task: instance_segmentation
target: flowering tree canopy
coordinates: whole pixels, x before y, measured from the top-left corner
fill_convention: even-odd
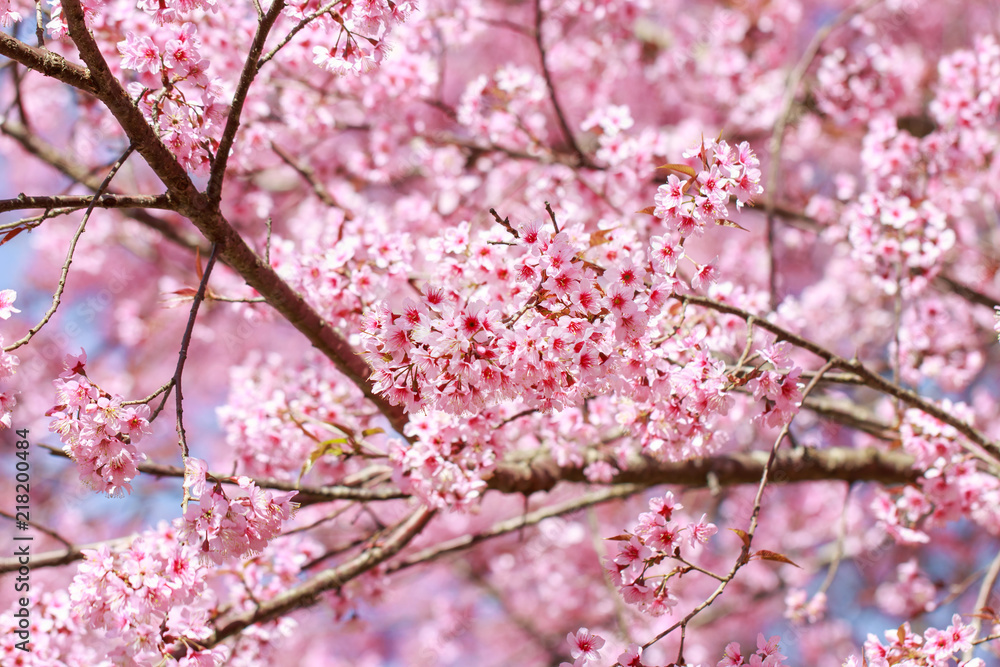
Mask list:
[[[3,432],[0,508],[9,538],[0,552],[0,664],[25,666],[414,665],[988,666],[1000,653],[1000,373],[994,309],[1000,290],[1000,19],[995,0],[218,0],[0,0],[0,422]]]

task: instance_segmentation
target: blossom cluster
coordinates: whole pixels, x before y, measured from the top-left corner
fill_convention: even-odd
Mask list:
[[[163,142],[186,168],[200,174],[207,173],[210,158],[216,151],[225,111],[220,80],[210,80],[207,73],[210,63],[200,55],[200,43],[194,23],[185,23],[179,26],[169,25],[146,34],[139,34],[129,31],[117,46],[122,56],[121,68],[139,73],[139,79],[129,84],[128,91]]]
[[[541,76],[529,68],[507,65],[500,68],[491,76],[481,75],[467,85],[458,109],[458,121],[474,135],[487,137],[491,143],[509,149],[521,149],[536,154],[546,139],[546,120],[541,102],[546,99],[546,86]]]
[[[796,624],[815,623],[825,617],[827,609],[827,597],[825,592],[820,591],[810,598],[805,590],[796,588],[788,591],[785,598],[786,609],[784,617]]]
[[[91,382],[85,373],[86,353],[82,351],[79,356],[67,355],[61,375],[54,381],[57,397],[55,406],[45,414],[53,418],[49,426],[50,430],[57,433],[65,445],[64,450],[77,464],[82,481],[97,491],[113,496],[121,496],[132,491],[130,482],[139,474],[137,466],[147,457],[137,449],[136,444],[151,432],[149,421],[150,408],[144,404],[124,405],[122,396],[110,394]]]
[[[74,614],[82,625],[105,632],[104,642],[108,658],[146,667],[173,661],[169,654],[170,647],[178,640],[196,646],[211,635],[210,619],[215,610],[216,596],[206,583],[207,569],[199,565],[196,558],[197,548],[185,542],[174,522],[135,537],[126,549],[112,550],[107,543],[84,552],[84,559],[69,588]],[[226,663],[230,649],[224,645],[211,649],[189,653],[180,664],[191,667],[209,665],[213,667]]]
[[[462,417],[434,410],[416,416],[407,424],[406,434],[416,440],[409,448],[396,444],[390,450],[390,458],[397,472],[395,479],[403,490],[417,494],[430,507],[467,509],[480,498],[486,486],[484,479],[489,476],[506,449],[503,436],[496,434],[495,424],[501,411],[494,408],[485,410],[478,414]]]
[[[208,484],[207,465],[203,460],[188,457],[185,462],[185,492],[189,498],[180,532],[182,537],[190,543],[198,546],[200,556],[217,564],[228,558],[240,558],[258,553],[275,537],[280,533],[283,521],[289,519],[298,505],[290,500],[297,492],[274,492],[261,489],[249,477],[241,476],[236,480],[239,488],[238,495],[227,495],[219,482]]]
[[[904,664],[920,667],[950,667],[957,654],[971,649],[976,630],[972,625],[964,624],[960,616],[956,613],[952,619],[952,625],[944,630],[929,628],[921,635],[911,632],[909,621],[902,624],[898,630],[886,631],[887,645],[882,644],[875,635],[869,634],[864,646],[864,660],[859,660],[856,656],[852,656],[844,663],[844,667],[860,667],[864,664],[870,667],[887,667],[891,665]],[[960,661],[958,667],[985,667],[986,663],[980,657],[965,661]]]
[[[659,187],[655,199],[654,215],[662,220],[667,228],[683,237],[701,235],[708,223],[728,223],[730,199],[734,198],[738,210],[761,193],[759,161],[746,141],[732,148],[726,141],[703,140],[700,146],[683,153],[684,158],[696,158],[703,164],[700,173],[689,167],[675,170],[685,174],[687,178],[683,180],[673,173],[668,176],[667,182]]]
[[[605,568],[612,582],[618,589],[626,603],[635,605],[642,611],[653,616],[661,616],[678,603],[667,587],[668,580],[675,575],[679,577],[690,569],[682,557],[682,549],[698,547],[718,531],[714,524],[705,522],[704,514],[699,521],[685,523],[675,519],[674,512],[684,506],[675,501],[672,493],[668,492],[662,497],[654,497],[649,502],[649,512],[641,513],[639,523],[634,532],[627,532],[613,539],[620,541],[617,555],[605,563]],[[679,565],[665,574],[652,575],[650,571],[668,559],[675,559]]]
[[[717,663],[717,667],[740,667],[744,665],[756,667],[779,667],[784,664],[785,656],[779,652],[780,636],[773,636],[767,640],[762,633],[758,635],[756,653],[744,657],[739,643],[731,642],[726,646],[722,660]]]
[[[413,0],[368,0],[364,2],[347,2],[339,6],[337,10],[319,15],[317,24],[338,35],[332,46],[317,46],[313,48],[313,63],[335,74],[365,73],[379,65],[389,48],[387,36],[394,25],[404,20],[416,8]],[[287,3],[284,14],[301,20],[313,15],[315,3],[301,0]]]
[[[302,360],[288,359],[277,354],[263,355],[252,353],[239,365],[230,370],[231,395],[228,404],[216,411],[241,473],[293,482],[303,473],[303,465],[324,441],[348,431],[361,434],[369,425],[373,408],[364,404],[364,395],[340,375],[327,359],[315,351],[309,351]],[[337,457],[330,454],[313,461],[312,472],[325,479],[342,475],[345,456]]]
[[[744,143],[734,152],[723,142],[708,141],[691,154],[700,155],[709,170],[681,185],[673,174],[657,195],[657,215],[670,225],[671,234],[651,239],[651,260],[645,261],[645,251],[610,254],[604,267],[595,263],[596,248],[608,242],[608,230],[582,235],[556,229],[554,233],[538,220],[508,228],[515,242],[502,242],[511,249],[506,257],[494,249],[497,242],[465,242],[471,267],[455,262],[448,268],[459,280],[482,286],[465,294],[429,286],[415,299],[407,299],[400,314],[379,303],[365,322],[366,349],[374,370],[375,390],[412,411],[430,407],[460,414],[516,397],[531,407],[555,409],[580,403],[586,396],[617,392],[626,396],[643,396],[668,389],[671,366],[660,354],[696,347],[677,340],[655,352],[650,340],[669,297],[687,287],[676,273],[684,236],[700,232],[707,210],[724,217],[724,201],[735,192],[739,206],[759,191],[757,159]],[[690,286],[697,287],[715,280],[715,266],[696,264]],[[715,361],[705,357],[702,365],[715,368]],[[700,375],[700,369],[684,368],[688,374]],[[702,384],[704,377],[691,378],[691,384]]]
[[[906,410],[900,429],[901,442],[905,450],[915,457],[914,467],[923,471],[918,487],[907,486],[894,496],[884,491],[878,492],[872,506],[876,517],[888,534],[898,542],[906,544],[926,543],[930,541],[927,530],[961,518],[969,518],[992,534],[1000,534],[1000,482],[993,473],[980,469],[977,457],[966,449],[964,437],[952,426],[944,424],[916,409]],[[971,424],[974,414],[969,406],[945,402],[945,408]]]
[[[931,378],[946,392],[960,392],[966,389],[980,373],[985,361],[985,357],[976,340],[978,333],[974,317],[974,307],[964,300],[955,298],[943,298],[930,294],[906,306],[902,314],[898,337],[901,378],[912,386]]]
[[[750,374],[747,386],[753,393],[755,399],[759,401],[766,398],[763,411],[754,418],[758,422],[771,427],[779,427],[788,424],[798,411],[802,401],[801,385],[800,381],[801,369],[794,367],[788,356],[788,344],[779,343],[760,350],[755,354],[764,363]],[[767,364],[771,368],[762,368]]]
[[[819,109],[840,124],[864,123],[872,116],[884,110],[892,110],[915,86],[921,72],[912,66],[913,60],[897,46],[870,42],[859,48],[838,47],[822,58],[817,75],[816,99]]]

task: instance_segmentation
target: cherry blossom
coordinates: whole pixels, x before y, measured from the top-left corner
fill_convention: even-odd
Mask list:
[[[916,666],[985,667],[997,650],[996,537],[1000,532],[998,253],[1000,54],[993,0],[915,2],[552,0],[366,0],[221,3],[214,0],[0,0],[0,153],[3,159],[0,232],[0,424],[7,447],[4,513],[31,557],[0,556],[0,663],[73,667],[85,665],[518,664]]]

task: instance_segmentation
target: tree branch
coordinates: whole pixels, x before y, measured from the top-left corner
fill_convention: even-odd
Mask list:
[[[168,195],[128,195],[104,194],[98,197],[91,195],[35,196],[26,196],[22,194],[12,199],[0,200],[0,213],[18,210],[42,209],[49,210],[58,208],[75,209],[88,208],[92,203],[95,208],[113,209],[124,208],[147,208],[165,210],[173,210],[172,203]]]
[[[250,626],[276,619],[295,610],[311,606],[317,602],[321,593],[338,588],[390,558],[404,548],[414,537],[420,533],[436,512],[426,507],[420,507],[395,527],[390,535],[382,543],[377,543],[357,556],[333,569],[322,572],[304,584],[280,593],[270,600],[261,603],[253,610],[229,618],[202,644],[207,648],[214,646]],[[178,660],[187,653],[187,647],[181,644],[170,653]]]
[[[211,171],[206,193],[210,203],[217,204],[221,198],[223,183],[228,160],[236,134],[239,128],[242,111],[251,86],[261,65],[258,61],[263,51],[268,34],[285,6],[285,0],[272,0],[271,6],[267,12],[260,20],[236,88]]]
[[[405,410],[400,406],[391,405],[385,398],[374,393],[369,382],[370,368],[341,335],[334,331],[316,311],[260,258],[221,214],[217,201],[212,201],[197,189],[183,168],[158,138],[141,114],[134,106],[120,83],[111,73],[96,43],[86,27],[80,0],[64,0],[63,9],[71,36],[88,66],[97,85],[99,97],[115,117],[138,151],[165,185],[177,203],[177,211],[189,218],[208,240],[217,245],[221,259],[236,271],[286,319],[301,332],[353,382],[357,385],[388,419],[394,430],[401,432],[407,421]]]
[[[862,450],[838,448],[820,450],[801,448],[791,451],[778,453],[772,467],[773,481],[779,483],[830,480],[850,481],[871,481],[889,485],[914,483],[921,472],[913,468],[913,457],[900,451],[887,452],[871,448]],[[669,484],[692,487],[706,487],[710,482],[719,486],[758,483],[770,452],[754,451],[674,462],[665,462],[637,456],[628,461],[628,466],[615,474],[611,483],[650,486]],[[512,457],[500,464],[494,474],[487,482],[488,488],[505,493],[529,494],[552,489],[559,481],[585,482],[584,465],[560,467],[550,457],[516,458]]]
[[[386,568],[386,575],[423,563],[435,560],[445,555],[470,548],[482,542],[538,523],[545,519],[570,513],[601,503],[631,495],[641,490],[643,486],[632,484],[622,484],[585,495],[575,499],[498,522],[484,531],[455,538],[425,549]]]
[[[704,297],[676,295],[673,297],[684,303],[696,304],[713,310],[738,316],[746,321],[753,320],[753,325],[766,330],[777,336],[779,340],[786,340],[798,347],[811,352],[825,361],[833,361],[835,366],[855,374],[862,378],[866,385],[895,398],[953,427],[973,443],[989,454],[992,458],[987,457],[981,452],[973,450],[975,454],[992,466],[996,467],[1000,458],[1000,448],[983,433],[969,424],[957,418],[952,414],[910,390],[901,387],[887,380],[869,369],[857,359],[846,360],[821,346],[768,321],[739,308]]]
[[[76,182],[94,191],[98,189],[100,181],[83,166],[71,160],[35,135],[28,132],[24,126],[9,120],[5,120],[0,123],[0,132],[10,137],[19,143],[23,149]],[[155,216],[141,209],[122,209],[123,213],[134,220],[160,233],[166,238],[181,246],[192,250],[199,249],[206,254],[210,251],[210,246],[202,243],[198,238],[181,233],[175,224],[160,217]],[[170,203],[169,210],[176,210],[175,200],[168,194],[164,195]],[[117,197],[129,196],[110,188],[108,194]]]
[[[53,78],[85,92],[96,95],[97,89],[92,79],[90,71],[86,68],[71,62],[58,54],[42,49],[31,46],[5,33],[0,30],[0,56],[4,56],[46,76]]]

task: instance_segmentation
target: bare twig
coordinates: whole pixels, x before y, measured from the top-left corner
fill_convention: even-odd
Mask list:
[[[779,197],[780,183],[778,177],[781,160],[781,154],[786,127],[790,118],[799,87],[808,69],[817,55],[824,42],[831,32],[874,5],[881,0],[867,0],[844,11],[830,23],[818,30],[795,67],[789,74],[786,84],[781,108],[772,131],[769,149],[770,160],[765,188],[765,201],[769,266],[769,290],[772,310],[777,304],[777,274],[774,248],[775,238],[775,203]]]
[[[36,28],[36,35],[37,47],[40,49],[44,48],[45,43],[44,34],[44,24],[42,4],[41,0],[35,0]]]
[[[526,526],[534,525],[545,519],[577,511],[601,503],[631,495],[643,488],[637,484],[622,484],[609,487],[560,504],[548,507],[498,522],[489,528],[479,533],[461,536],[422,550],[401,561],[390,566],[386,570],[387,574],[437,559],[445,555],[467,549],[489,539],[518,530]]]
[[[51,210],[59,208],[70,210],[77,210],[91,207],[107,209],[130,208],[142,208],[172,210],[170,199],[167,195],[121,195],[108,193],[99,196],[93,195],[32,196],[20,195],[15,198],[0,200],[0,213],[16,210],[25,210],[36,209]]]
[[[185,331],[182,340],[175,372],[172,381],[176,391],[175,395],[176,413],[176,427],[183,459],[187,459],[189,454],[183,422],[182,374],[193,330],[200,305],[205,296],[209,279],[216,260],[217,252],[217,245],[213,244],[212,250],[194,298]]]
[[[311,187],[313,191],[322,202],[332,208],[337,208],[343,211],[345,220],[349,221],[354,219],[354,213],[343,207],[322,183],[317,178],[312,168],[299,162],[282,147],[272,141],[271,146],[276,155],[297,172]]]
[[[334,0],[325,4],[310,14],[304,17],[291,29],[284,36],[267,54],[260,58],[257,64],[259,70],[263,65],[269,61],[303,29],[310,23],[321,16],[330,12],[332,8],[341,3],[343,0]]]
[[[19,63],[30,69],[60,81],[90,94],[97,94],[97,88],[89,70],[73,63],[57,54],[38,47],[33,47],[9,35],[5,32],[0,31],[0,56],[4,56],[15,62]]]
[[[74,549],[74,545],[56,532],[30,520],[26,520],[22,523],[26,523],[33,528],[49,536],[63,544],[68,550]],[[2,510],[0,510],[0,515],[14,521],[21,522],[21,519]]]
[[[58,309],[64,289],[77,244],[84,231],[97,200],[102,194],[120,168],[135,149],[134,145],[130,144],[123,154],[115,163],[102,183],[87,209],[79,226],[71,241],[67,256],[62,268],[58,284],[50,307],[41,320],[23,337],[4,349],[9,352],[28,343],[48,322]]]
[[[753,317],[755,326],[764,329],[802,349],[806,350],[827,361],[834,361],[834,366],[859,376],[867,386],[893,397],[898,398],[911,407],[916,408],[937,419],[953,427],[979,448],[966,448],[993,467],[997,467],[1000,456],[1000,447],[983,433],[971,425],[912,391],[895,384],[868,368],[857,359],[847,360],[821,346],[769,321],[760,319],[745,310],[704,297],[680,295],[673,297],[683,302],[702,306],[718,311],[738,316],[746,320]]]
[[[304,486],[294,483],[270,478],[250,477],[257,487],[282,491],[296,491],[295,501],[300,507],[324,502],[343,501],[356,501],[369,502],[405,499],[411,496],[394,487],[367,488],[354,484],[356,480],[344,479],[341,484],[320,487]],[[161,477],[183,478],[185,474],[184,468],[155,463],[143,462],[136,465],[140,473]],[[217,472],[208,472],[207,477],[225,483],[238,483],[230,475]],[[53,455],[65,458],[70,458],[62,449],[39,443]],[[363,478],[356,481],[360,484],[370,480]]]
[[[989,606],[989,600],[993,589],[1000,574],[1000,553],[999,551],[992,561],[980,587],[975,604],[974,611],[976,612],[973,616],[971,623],[975,629],[975,634],[978,635],[982,628],[983,623],[982,612],[984,608]],[[963,660],[968,661],[972,659],[973,649],[969,648],[963,655]]]
[[[703,610],[712,604],[724,591],[740,569],[750,561],[750,549],[757,527],[764,491],[767,485],[770,472],[777,458],[778,449],[788,432],[791,420],[781,430],[772,447],[766,463],[763,469],[755,498],[748,528],[741,537],[743,542],[741,553],[728,573],[709,596],[682,619],[644,644],[642,648],[647,648],[680,627],[681,633],[677,664],[684,664],[683,651],[686,628],[689,622]],[[803,397],[807,397],[817,384],[823,373],[834,366],[833,362],[828,361],[824,366],[802,391]]]
[[[589,167],[590,161],[577,142],[574,134],[570,128],[558,99],[553,81],[546,57],[547,53],[544,45],[542,32],[543,14],[540,0],[534,0],[535,16],[534,37],[539,56],[542,73],[545,80],[550,99],[561,130],[568,144],[579,159],[580,166]]]
[[[271,6],[260,20],[244,64],[239,81],[233,94],[230,108],[211,170],[206,195],[211,205],[216,205],[220,202],[225,173],[229,157],[240,123],[242,111],[252,84],[260,68],[259,56],[262,54],[269,32],[285,7],[285,0],[272,0]]]

